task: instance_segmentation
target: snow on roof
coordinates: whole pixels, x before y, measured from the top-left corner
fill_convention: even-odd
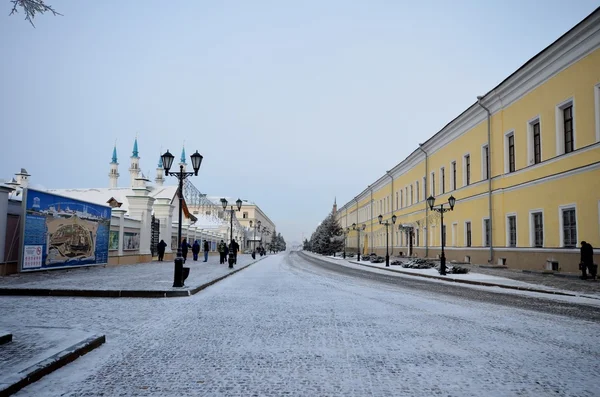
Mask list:
[[[178,186],[161,186],[159,187],[154,187],[154,189],[150,194],[150,196],[155,197],[153,198],[158,199],[167,198],[172,200],[174,199],[177,192]]]
[[[228,202],[228,205],[235,205],[236,200],[238,199],[237,197],[219,196],[207,196],[206,198],[211,201],[215,204],[219,206],[221,206],[221,198],[225,198]],[[242,199],[243,204],[241,205],[256,205],[256,203],[252,201]]]
[[[225,225],[226,223],[225,221],[217,217],[204,214],[195,214],[195,215],[198,219],[195,224],[195,226],[202,228],[217,228]]]

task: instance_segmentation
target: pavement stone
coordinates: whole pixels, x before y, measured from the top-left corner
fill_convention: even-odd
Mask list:
[[[104,335],[98,335],[78,329],[56,326],[17,326],[12,341],[0,346],[0,396],[7,396],[32,383],[51,372],[61,367],[102,344],[105,340]]]
[[[173,288],[173,262],[153,262],[133,265],[103,266],[24,273],[4,277],[0,277],[0,295],[73,296],[119,297],[165,297],[188,296],[196,293],[207,286],[244,268],[264,258],[259,257],[254,261],[250,255],[238,255],[238,260],[233,269],[229,269],[228,264],[219,264],[217,257],[209,257],[208,262],[188,260],[184,266],[190,268],[190,274],[183,288]]]

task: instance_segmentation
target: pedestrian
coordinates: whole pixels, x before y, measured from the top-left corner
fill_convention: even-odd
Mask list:
[[[239,244],[234,240],[236,239],[232,239],[230,245],[230,255],[233,255],[233,263],[236,264],[237,264],[237,253],[239,249]]]
[[[161,240],[157,245],[158,259],[158,261],[163,261],[164,257],[165,250],[167,245],[164,241],[165,240]]]
[[[223,240],[221,240],[217,247],[220,257],[220,264],[224,264],[226,260],[225,257],[225,253],[226,245]]]
[[[581,255],[580,268],[582,272],[582,279],[587,279],[586,271],[590,270],[589,271],[590,275],[595,280],[597,276],[597,269],[594,263],[593,256],[593,246],[585,241],[581,241]]]
[[[193,246],[192,245],[193,260],[196,261],[198,260],[198,255],[200,251],[200,245],[198,241],[199,240],[195,240]]]
[[[204,262],[207,262],[208,258],[208,254],[210,249],[209,244],[210,243],[206,240],[204,240]]]
[[[185,239],[184,237],[181,243],[181,250],[184,263],[186,263],[186,261],[188,250],[191,247],[187,241],[186,237]]]

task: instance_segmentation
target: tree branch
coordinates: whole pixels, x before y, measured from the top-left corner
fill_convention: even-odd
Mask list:
[[[34,28],[35,28],[33,21],[36,13],[40,14],[44,14],[46,12],[52,12],[54,16],[58,15],[63,16],[49,5],[46,5],[43,0],[10,0],[13,5],[12,9],[9,15],[10,16],[19,12],[18,7],[21,7],[25,13],[25,20],[29,21]]]

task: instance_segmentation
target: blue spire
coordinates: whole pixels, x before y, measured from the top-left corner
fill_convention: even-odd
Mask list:
[[[113,149],[112,158],[112,163],[117,163],[117,157],[116,144]]]
[[[185,147],[182,148],[181,158],[180,162],[184,164],[188,164],[186,162]]]
[[[132,157],[139,157],[137,137],[135,139],[133,148]]]
[[[158,168],[163,168],[163,163],[162,156],[160,156],[159,159]]]

